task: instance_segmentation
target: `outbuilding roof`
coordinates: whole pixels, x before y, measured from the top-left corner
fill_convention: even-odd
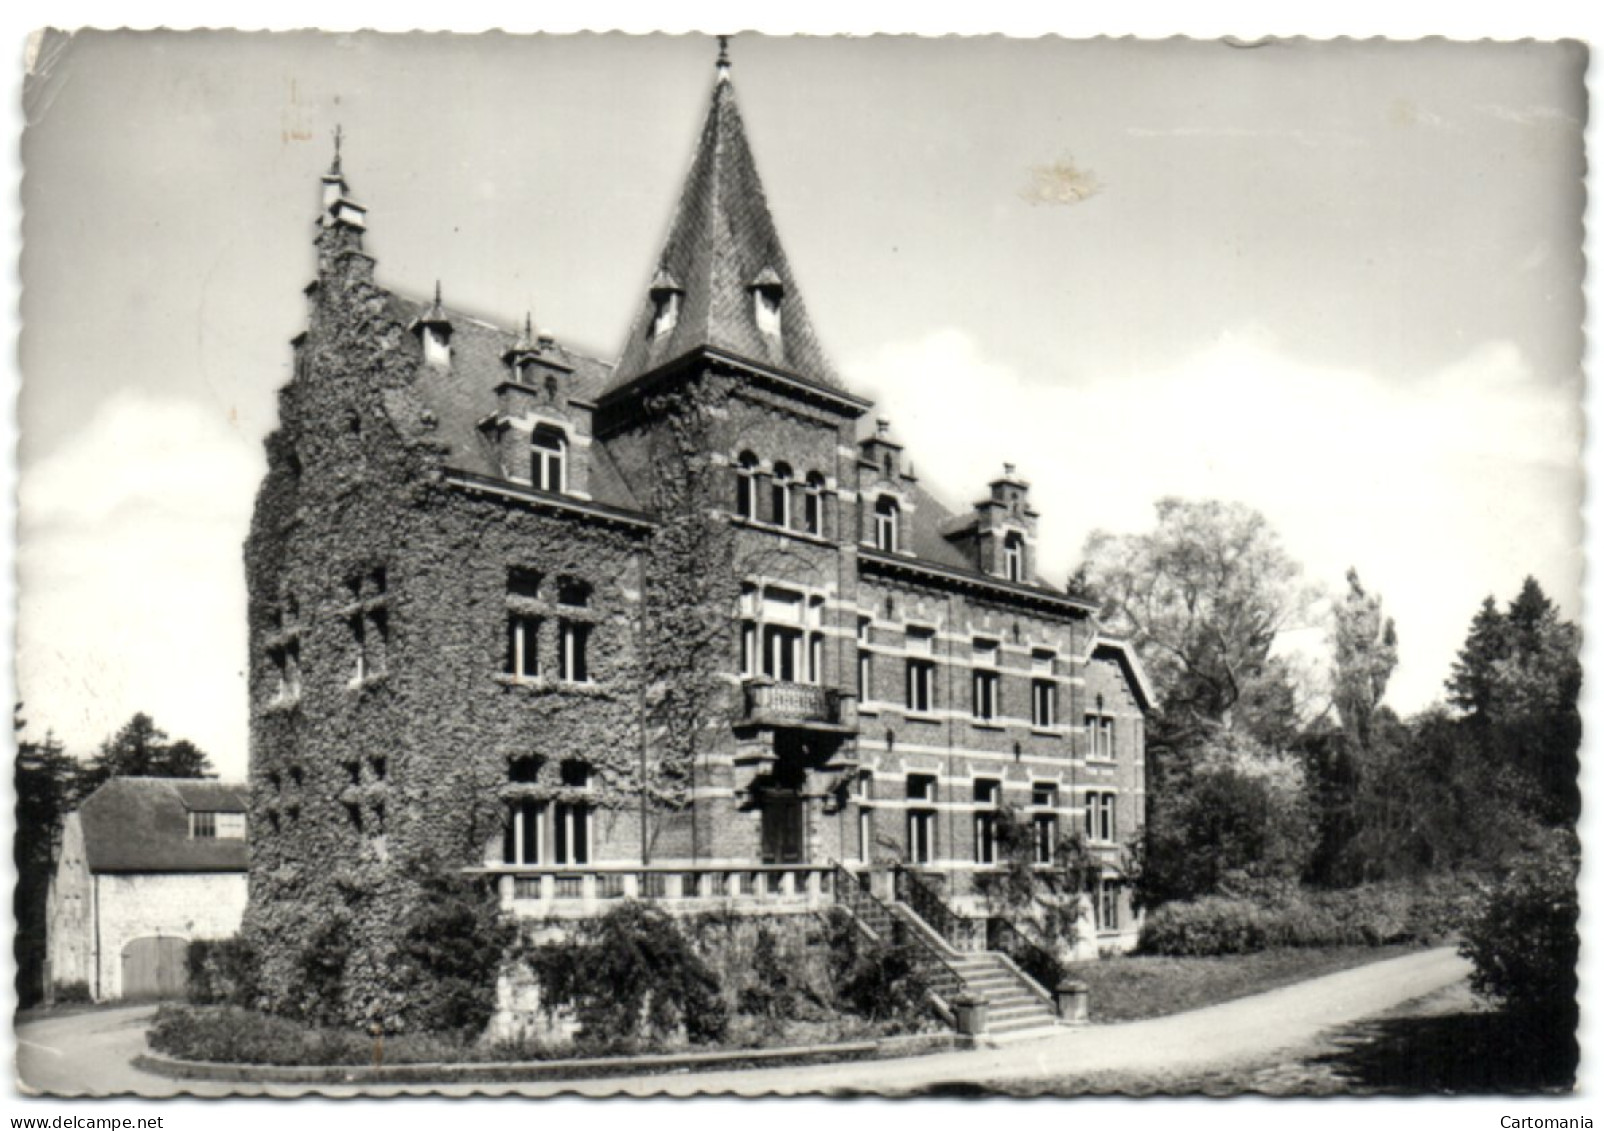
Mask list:
[[[95,873],[155,873],[244,872],[248,866],[247,840],[190,836],[190,812],[245,813],[249,789],[242,784],[182,778],[118,777],[105,782],[82,803],[79,812],[89,870]]]

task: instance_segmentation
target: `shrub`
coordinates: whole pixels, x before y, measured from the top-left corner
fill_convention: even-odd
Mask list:
[[[498,976],[517,931],[503,914],[495,894],[486,886],[462,874],[426,862],[415,867],[414,876],[419,886],[419,897],[407,921],[397,960],[402,964],[405,1006],[393,1020],[394,1027],[431,1032],[460,1031],[477,1036],[495,1012]]]
[[[1434,941],[1465,924],[1470,890],[1460,881],[1443,880],[1428,886],[1368,885],[1344,890],[1320,892],[1293,890],[1259,900],[1242,897],[1210,896],[1199,900],[1167,903],[1147,914],[1138,948],[1147,953],[1194,956],[1244,953],[1281,947],[1380,945]]]
[[[53,1000],[56,1005],[85,1004],[92,1000],[88,986],[85,981],[72,981],[74,982],[57,983],[53,988]]]
[[[921,967],[919,954],[912,947],[885,940],[871,941],[862,934],[849,914],[840,909],[832,909],[827,920],[831,979],[839,1007],[874,1021],[889,1021],[911,1029],[932,1016],[931,987]]]
[[[651,905],[631,900],[618,904],[600,918],[579,925],[571,939],[535,947],[525,957],[539,984],[542,1002],[550,1016],[560,1009],[571,1009],[580,1026],[575,1041],[590,1051],[634,1051],[642,1041],[666,1041],[681,1032],[692,1043],[708,1043],[722,1039],[728,1025],[728,1012],[721,997],[719,981],[696,954],[673,918]]]
[[[255,957],[247,941],[237,937],[217,940],[192,940],[187,948],[188,986],[189,1001],[194,1004],[226,1004],[249,1005],[254,996],[255,974]]]
[[[1481,907],[1466,928],[1460,951],[1474,963],[1472,986],[1479,993],[1502,1002],[1517,1013],[1566,1017],[1575,1015],[1578,984],[1576,966],[1579,954],[1577,878],[1580,850],[1574,832],[1553,829],[1518,859],[1504,879],[1486,895]]]

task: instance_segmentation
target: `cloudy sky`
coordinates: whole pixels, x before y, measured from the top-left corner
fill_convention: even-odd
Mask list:
[[[736,88],[772,207],[822,340],[850,385],[877,400],[925,479],[952,502],[966,505],[1007,460],[1034,482],[1047,572],[1067,577],[1090,529],[1143,530],[1161,495],[1236,498],[1265,512],[1312,581],[1336,589],[1351,564],[1397,617],[1403,657],[1388,699],[1406,712],[1433,701],[1481,597],[1508,598],[1533,573],[1570,617],[1580,616],[1582,51],[1538,44],[1279,43],[1253,48],[1186,42],[771,38],[745,35],[732,44]],[[569,344],[614,357],[651,270],[706,105],[716,47],[704,38],[97,33],[43,43],[25,92],[17,677],[29,719],[85,753],[137,709],[206,748],[226,774],[243,774],[247,744],[241,547],[309,277],[317,187],[337,121],[383,284],[421,296],[439,279],[451,304],[512,327],[527,308]]]

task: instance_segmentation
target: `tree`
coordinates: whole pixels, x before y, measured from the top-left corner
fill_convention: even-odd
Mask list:
[[[1560,619],[1558,612],[1534,578],[1528,577],[1504,614],[1489,596],[1476,616],[1447,686],[1452,703],[1459,708],[1473,737],[1488,755],[1529,777],[1539,790],[1538,815],[1549,822],[1573,822],[1581,810],[1578,783],[1581,722],[1578,705],[1581,681],[1580,635],[1575,625]]]
[[[105,740],[85,771],[82,793],[86,795],[109,778],[117,776],[152,777],[205,777],[214,772],[207,755],[188,740],[168,741],[168,734],[156,726],[150,715],[137,713],[113,736]]]
[[[1170,775],[1163,789],[1152,795],[1138,882],[1139,901],[1148,906],[1217,893],[1255,895],[1298,882],[1306,871],[1317,840],[1302,766],[1291,756],[1267,750],[1246,734],[1220,732]]]
[[[1478,992],[1502,1003],[1518,1015],[1537,1021],[1540,1027],[1569,1032],[1575,1029],[1578,1003],[1579,909],[1576,881],[1580,862],[1579,844],[1571,830],[1547,830],[1514,863],[1506,876],[1489,894],[1467,928],[1461,950],[1473,963],[1472,987]]]
[[[1382,700],[1391,675],[1398,662],[1397,634],[1392,618],[1383,616],[1381,596],[1366,593],[1355,568],[1347,572],[1348,592],[1336,607],[1334,630],[1335,660],[1333,679],[1334,702],[1346,737],[1353,748],[1363,750],[1369,746],[1371,720]]]
[[[13,724],[18,748],[14,775],[17,826],[14,837],[14,858],[18,873],[13,903],[17,927],[13,947],[18,966],[16,984],[20,1004],[26,1007],[41,999],[44,992],[44,969],[48,891],[58,852],[63,821],[78,801],[80,767],[50,731],[42,741],[26,738],[21,703],[15,705]]]
[[[1213,727],[1230,726],[1239,704],[1280,704],[1267,713],[1259,711],[1243,721],[1257,730],[1280,728],[1295,699],[1285,666],[1272,663],[1271,651],[1278,634],[1308,613],[1315,594],[1300,583],[1300,571],[1262,515],[1244,505],[1217,501],[1191,501],[1170,497],[1157,502],[1157,528],[1147,533],[1119,537],[1097,530],[1087,539],[1081,585],[1101,595],[1104,624],[1129,636],[1155,684],[1160,707],[1151,729],[1157,745],[1185,745]]]

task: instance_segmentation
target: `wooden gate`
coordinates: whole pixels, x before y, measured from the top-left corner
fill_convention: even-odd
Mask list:
[[[132,940],[125,945],[122,955],[122,995],[124,999],[167,999],[184,997],[187,990],[187,940],[170,937],[145,937]]]

